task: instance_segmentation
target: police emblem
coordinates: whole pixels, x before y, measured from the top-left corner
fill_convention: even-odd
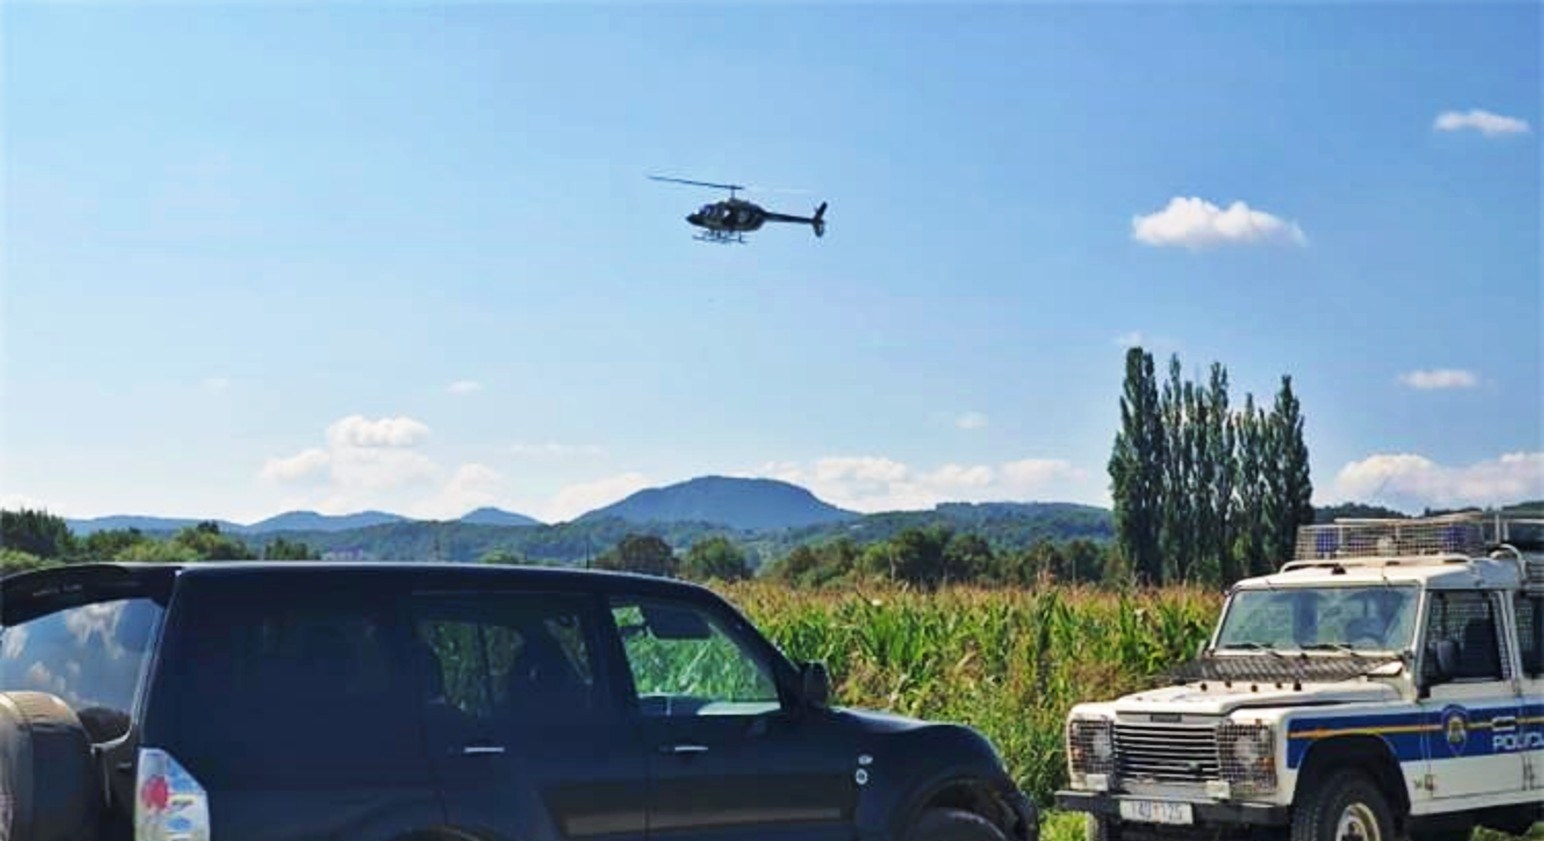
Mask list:
[[[1443,727],[1450,750],[1456,755],[1463,753],[1467,745],[1470,730],[1466,711],[1460,707],[1451,707],[1443,711]]]

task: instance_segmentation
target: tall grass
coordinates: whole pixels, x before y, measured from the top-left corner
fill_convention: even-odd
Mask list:
[[[969,723],[984,733],[998,748],[1020,786],[1043,805],[1066,779],[1061,729],[1069,708],[1079,701],[1109,697],[1143,688],[1168,667],[1192,657],[1207,637],[1221,603],[1220,596],[1202,590],[1177,588],[1129,594],[1074,587],[994,590],[951,588],[929,594],[896,589],[829,591],[796,590],[764,581],[724,586],[721,590],[795,659],[825,661],[830,667],[838,701],[845,705],[881,708],[913,716]]]

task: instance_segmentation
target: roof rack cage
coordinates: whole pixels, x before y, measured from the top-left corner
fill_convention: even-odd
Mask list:
[[[1474,512],[1404,519],[1340,519],[1333,523],[1299,527],[1294,560],[1301,561],[1432,556],[1450,556],[1483,557],[1496,547],[1511,546],[1523,552],[1544,550],[1544,518]],[[1536,574],[1540,579],[1538,586],[1544,587],[1544,558],[1538,563],[1527,563],[1530,580]]]

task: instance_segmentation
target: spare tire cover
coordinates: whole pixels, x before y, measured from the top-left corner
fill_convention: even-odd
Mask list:
[[[65,702],[53,695],[35,692],[0,692],[0,841],[92,841],[97,837],[103,797],[102,784],[85,730],[75,713]]]

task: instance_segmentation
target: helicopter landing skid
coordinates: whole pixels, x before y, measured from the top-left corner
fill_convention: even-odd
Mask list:
[[[745,244],[746,242],[742,234],[726,232],[712,232],[695,235],[693,239],[697,241],[714,243],[719,244]]]

